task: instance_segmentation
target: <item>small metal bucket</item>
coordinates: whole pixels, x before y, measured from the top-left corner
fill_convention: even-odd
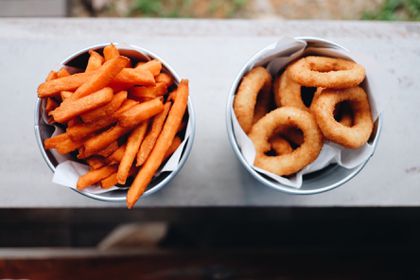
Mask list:
[[[190,126],[190,133],[189,138],[183,148],[182,154],[177,169],[169,172],[163,172],[158,176],[154,178],[143,195],[144,197],[154,193],[165,186],[174,178],[184,165],[191,151],[195,134],[195,116],[190,98],[188,101],[188,126]],[[50,151],[44,149],[43,143],[45,139],[51,137],[54,130],[52,126],[43,121],[41,106],[45,106],[45,102],[38,98],[36,102],[34,120],[34,126],[36,139],[38,146],[45,161],[50,169],[55,173],[55,168],[58,164],[57,160]],[[167,73],[173,76],[175,84],[179,83],[180,79],[177,73],[162,59],[153,53],[145,49],[133,45],[125,46],[121,46],[117,43],[114,43],[118,48],[121,54],[135,60],[144,61],[155,59],[159,60],[162,64],[162,71]],[[105,46],[110,44],[100,44],[85,48],[71,55],[60,64],[64,66],[74,67],[84,69],[87,63],[89,56],[88,50],[92,49],[101,52]],[[117,202],[122,202],[126,200],[127,189],[116,190],[99,194],[95,194],[86,192],[82,192],[72,188],[74,190],[88,197],[102,201]]]
[[[291,194],[314,194],[324,192],[333,189],[342,185],[358,174],[366,164],[370,158],[354,168],[347,169],[337,164],[331,164],[321,170],[307,174],[303,176],[302,185],[300,188],[293,188],[279,183],[264,176],[255,170],[245,159],[236,140],[233,129],[232,117],[234,113],[233,108],[233,101],[238,87],[243,76],[249,71],[255,63],[261,60],[267,52],[273,49],[275,43],[273,43],[263,49],[251,57],[239,73],[233,83],[229,93],[227,105],[227,127],[229,140],[234,151],[237,157],[241,163],[255,179],[267,186],[280,191]],[[295,39],[306,41],[311,46],[324,47],[348,51],[345,48],[333,42],[318,38],[312,37],[296,37]],[[382,121],[382,117],[380,114],[378,118],[375,122],[370,142],[375,150],[380,136]]]

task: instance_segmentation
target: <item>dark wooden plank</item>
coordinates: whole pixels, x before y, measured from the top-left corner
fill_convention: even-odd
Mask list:
[[[193,252],[178,251],[174,252],[158,252],[131,256],[67,257],[27,259],[23,258],[13,259],[4,259],[0,261],[0,278],[25,278],[34,280],[71,279],[152,279],[156,280],[165,279],[301,279],[398,279],[407,275],[419,275],[416,266],[409,268],[410,263],[395,262],[388,256],[380,254],[368,254],[364,255],[319,253],[315,254],[299,254],[274,252],[230,251],[208,252]]]

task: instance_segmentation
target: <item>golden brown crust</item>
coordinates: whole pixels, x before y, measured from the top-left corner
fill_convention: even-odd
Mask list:
[[[341,90],[335,89],[324,89],[314,102],[313,106],[310,107],[314,113],[318,124],[325,138],[349,148],[359,148],[367,142],[372,132],[373,124],[369,102],[366,92],[361,87],[355,87]],[[353,115],[352,125],[351,127],[343,125],[334,118],[334,110],[337,104],[345,101],[349,102],[352,109]]]
[[[280,155],[292,153],[293,149],[289,142],[285,139],[279,135],[276,135],[270,139],[271,149],[275,151],[276,155]]]
[[[257,100],[254,111],[253,124],[255,123],[271,110],[272,106],[273,99],[272,92],[269,90],[264,89],[263,91],[262,89],[258,95]]]
[[[277,79],[275,83],[274,90],[275,102],[278,107],[289,106],[295,107],[304,110],[309,110],[305,105],[302,100],[301,93],[301,85],[290,78],[289,73],[288,67]]]
[[[256,67],[246,74],[243,78],[240,84],[235,97],[233,106],[235,114],[242,129],[247,133],[250,131],[253,124],[254,116],[254,112],[257,101],[257,97],[260,91],[263,92],[270,92],[271,86],[271,75],[265,68],[261,67]]]
[[[276,174],[280,176],[289,175],[297,172],[315,160],[318,156],[321,150],[323,143],[323,138],[314,118],[309,112],[292,107],[283,107],[272,111],[262,118],[253,126],[249,136],[253,142],[256,149],[256,157],[254,163],[255,166]],[[292,152],[288,154],[277,156],[267,156],[265,153],[269,151],[271,146],[268,140],[275,132],[277,128],[282,125],[291,126],[299,128],[303,133],[304,141],[299,147]]]
[[[290,76],[292,79],[301,85],[308,87],[340,88],[345,88],[354,87],[360,84],[365,79],[365,70],[363,66],[354,62],[342,59],[316,56],[308,56],[298,60],[289,66]]]

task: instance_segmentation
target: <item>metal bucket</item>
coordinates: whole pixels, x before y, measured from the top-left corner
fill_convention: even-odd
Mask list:
[[[232,117],[234,113],[233,108],[233,102],[234,96],[242,78],[252,67],[256,62],[260,61],[265,54],[274,47],[275,43],[273,43],[263,49],[251,57],[239,73],[233,83],[229,93],[227,105],[227,127],[229,140],[234,151],[237,157],[241,163],[255,179],[267,186],[280,191],[291,194],[315,194],[331,190],[344,184],[358,174],[367,163],[370,157],[366,161],[355,167],[350,169],[345,168],[336,164],[332,164],[320,170],[303,176],[302,185],[300,188],[293,188],[279,183],[269,179],[258,172],[246,161],[237,143],[233,130]],[[307,41],[308,45],[313,46],[347,50],[343,47],[333,42],[318,38],[312,37],[296,37],[295,39]],[[375,122],[370,142],[375,150],[380,136],[382,121],[382,117],[380,114],[378,118]]]
[[[177,169],[169,172],[163,172],[158,176],[154,178],[143,195],[144,197],[156,192],[168,184],[174,178],[184,165],[191,151],[195,134],[195,117],[190,97],[188,103],[188,124],[190,127],[190,134],[186,144],[184,145],[182,153]],[[45,139],[51,137],[53,130],[52,126],[44,122],[41,115],[42,113],[41,106],[46,106],[39,97],[36,102],[34,120],[35,135],[38,146],[45,161],[52,172],[55,172],[55,168],[58,164],[56,159],[50,151],[44,149],[43,143]],[[162,71],[167,73],[173,76],[175,85],[179,83],[180,79],[177,73],[162,59],[153,53],[145,49],[133,45],[123,46],[117,43],[114,43],[118,48],[121,54],[135,60],[144,61],[155,59],[159,60],[162,64]],[[98,44],[81,50],[71,55],[62,62],[60,65],[84,69],[87,63],[89,57],[88,50],[93,50],[102,51],[103,48],[110,44]],[[81,192],[76,189],[70,188],[73,190],[88,197],[102,201],[117,202],[124,202],[126,199],[127,188],[98,194],[94,194],[86,192]]]

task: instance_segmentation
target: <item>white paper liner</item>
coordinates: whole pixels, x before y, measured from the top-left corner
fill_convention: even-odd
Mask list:
[[[89,166],[78,162],[74,161],[72,156],[68,154],[63,156],[54,149],[50,150],[50,151],[59,164],[56,166],[52,181],[57,184],[76,189],[77,181],[79,177],[89,171]],[[159,176],[162,172],[171,172],[177,170],[181,159],[182,152],[191,134],[192,128],[192,116],[189,115],[185,135],[183,140],[177,149],[166,162],[164,166],[159,169],[154,176],[155,177]],[[93,194],[99,194],[109,192],[116,190],[126,189],[129,187],[120,187],[114,186],[103,190],[98,184],[87,188],[81,191]],[[42,101],[41,106],[41,111],[42,121],[48,125],[48,117],[45,111],[45,101]],[[59,69],[64,66],[71,74],[83,71],[83,70],[73,67],[60,65],[54,69]],[[118,44],[119,48],[131,49],[136,51],[140,51],[134,46],[126,44]],[[58,126],[52,125],[55,129],[52,136],[55,136],[65,132]]]
[[[302,56],[309,54],[345,58],[353,60],[364,66],[366,70],[366,78],[362,85],[369,97],[373,120],[376,121],[390,95],[395,87],[394,79],[371,59],[360,54],[351,53],[344,49],[336,46],[327,47],[323,44],[308,46],[306,41],[289,38],[283,38],[276,43],[273,47],[257,55],[260,58],[254,64],[250,65],[250,69],[256,66],[263,66],[275,77],[288,63]],[[363,146],[357,149],[348,149],[342,146],[329,141],[325,141],[321,152],[316,160],[294,175],[287,177],[282,177],[254,166],[253,164],[256,153],[253,143],[241,128],[232,108],[231,113],[234,134],[241,151],[247,163],[257,171],[267,176],[280,184],[294,188],[301,188],[303,175],[320,170],[332,163],[336,163],[344,168],[351,169],[365,162],[374,153],[374,147],[371,143],[367,143]]]

